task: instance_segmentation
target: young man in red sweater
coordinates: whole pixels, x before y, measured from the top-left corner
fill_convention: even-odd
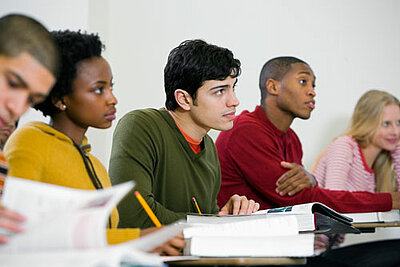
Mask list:
[[[302,147],[299,139],[290,126],[295,118],[308,119],[315,106],[315,77],[314,73],[308,64],[301,60],[293,57],[280,57],[269,60],[263,67],[260,76],[261,104],[252,112],[245,111],[235,118],[233,129],[220,133],[216,143],[222,174],[221,188],[218,197],[218,203],[224,203],[233,192],[245,195],[259,203],[262,209],[299,204],[318,201],[340,212],[361,212],[384,211],[400,208],[400,193],[379,193],[334,191],[323,189],[317,186],[305,188],[296,194],[292,193],[300,179],[311,175],[302,167]],[[284,194],[291,191],[292,194]]]

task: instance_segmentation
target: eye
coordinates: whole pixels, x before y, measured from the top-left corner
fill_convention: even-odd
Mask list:
[[[17,88],[21,86],[17,83],[19,82],[14,81],[14,80],[9,78],[8,80],[7,78],[8,85],[12,88]]]
[[[300,84],[305,85],[307,84],[307,80],[303,79],[302,78],[299,82]]]
[[[396,120],[396,125],[399,126],[400,126],[400,120],[398,120],[397,122]]]
[[[221,89],[217,91],[214,93],[217,95],[222,95],[223,94],[225,90],[223,89]]]
[[[382,124],[383,127],[387,127],[391,124],[387,121],[384,121]]]
[[[96,88],[92,91],[96,94],[101,95],[103,93],[104,89],[104,87],[98,87]]]

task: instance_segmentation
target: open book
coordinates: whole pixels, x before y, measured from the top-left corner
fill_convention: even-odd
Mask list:
[[[296,217],[299,232],[309,232],[311,231],[315,233],[359,233],[359,230],[351,226],[352,219],[337,212],[323,204],[316,202],[310,203],[278,208],[262,210],[256,212],[250,215],[231,215],[189,214],[187,217],[187,223],[203,223],[210,224],[234,222],[244,221],[258,219],[263,219],[272,217],[292,215]]]
[[[8,243],[0,246],[0,262],[6,266],[28,266],[41,266],[45,265],[58,266],[108,266],[118,266],[123,262],[133,264],[163,266],[162,258],[156,255],[146,253],[181,232],[187,225],[182,223],[166,226],[155,232],[135,240],[112,246],[107,246],[106,229],[110,213],[116,205],[134,186],[134,182],[129,182],[101,190],[83,190],[70,188],[11,177],[7,177],[2,198],[3,205],[27,217],[23,233],[13,234],[0,228],[1,233],[11,235]]]
[[[100,190],[83,190],[70,188],[11,177],[7,177],[2,198],[2,205],[27,217],[27,221],[24,225],[25,232],[17,234],[5,233],[10,235],[10,241],[5,245],[0,246],[0,253],[16,251],[25,251],[45,249],[64,249],[104,247],[107,243],[106,234],[106,230],[109,216],[112,210],[117,204],[134,186],[134,182],[129,182],[112,187]]]

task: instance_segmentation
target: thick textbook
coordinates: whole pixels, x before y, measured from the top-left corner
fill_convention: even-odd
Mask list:
[[[314,234],[305,234],[299,235],[298,226],[296,216],[273,216],[267,217],[263,215],[261,216],[248,216],[241,217],[233,216],[194,216],[187,219],[193,227],[184,229],[184,234],[186,242],[184,253],[188,255],[208,257],[303,257],[313,255]],[[209,218],[206,220],[196,221],[196,218]],[[247,221],[242,219],[248,217]]]

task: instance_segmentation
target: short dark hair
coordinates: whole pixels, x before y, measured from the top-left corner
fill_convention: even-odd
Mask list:
[[[65,31],[53,31],[51,33],[59,47],[61,59],[61,66],[58,78],[45,101],[35,106],[35,108],[41,111],[45,116],[49,115],[51,116],[58,111],[53,102],[61,99],[64,95],[71,93],[73,89],[72,86],[77,74],[77,66],[82,60],[94,57],[101,57],[101,54],[104,47],[97,34],[88,34],[77,31],[63,30]]]
[[[261,106],[265,99],[267,92],[266,83],[268,79],[273,79],[279,81],[281,81],[284,76],[290,71],[292,64],[298,63],[302,63],[307,65],[309,64],[299,58],[288,56],[279,57],[273,58],[266,62],[262,68],[260,73],[259,86],[261,94]]]
[[[239,60],[234,58],[233,54],[229,49],[216,46],[197,39],[198,40],[187,40],[183,42],[177,47],[170,52],[167,63],[164,69],[164,84],[166,96],[166,100],[165,105],[168,110],[175,110],[178,106],[174,95],[175,89],[182,89],[188,92],[195,100],[197,91],[207,80],[225,80],[228,76],[235,78],[239,76],[241,72],[241,64]]]
[[[10,57],[18,57],[22,52],[27,52],[56,77],[57,75],[59,64],[59,60],[58,49],[50,33],[41,23],[30,17],[18,14],[10,14],[0,18],[0,55],[4,55]]]

